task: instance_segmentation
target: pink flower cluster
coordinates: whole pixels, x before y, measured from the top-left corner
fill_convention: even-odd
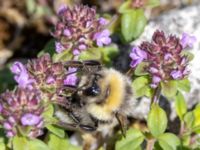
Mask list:
[[[77,5],[72,8],[70,8],[66,6],[61,6],[58,12],[58,15],[60,19],[55,26],[55,30],[52,33],[52,34],[56,40],[55,47],[55,48],[58,54],[65,50],[71,51],[74,55],[78,55],[83,51],[95,46],[100,47],[107,45],[111,43],[110,33],[109,30],[105,29],[105,26],[109,23],[107,22],[109,21],[102,17],[98,18],[96,12],[97,11],[93,8],[89,8],[88,6],[79,5]]]
[[[6,133],[7,137],[11,137],[15,136],[18,132],[19,128],[24,131],[26,127],[30,127],[30,129],[28,133],[27,132],[27,136],[32,137],[36,137],[42,134],[43,132],[42,127],[43,129],[44,121],[42,115],[44,108],[41,103],[42,102],[41,100],[40,93],[37,92],[39,91],[34,90],[19,88],[15,89],[17,90],[11,91],[7,91],[1,95],[0,96],[1,115],[2,119],[1,119],[3,126],[6,131]]]
[[[192,47],[194,42],[196,41],[196,38],[185,33],[183,35],[181,39],[178,38],[172,35],[168,37],[166,37],[163,31],[156,31],[153,36],[152,38],[152,42],[144,42],[138,47],[134,47],[131,52],[130,56],[132,60],[130,65],[132,68],[136,68],[141,62],[144,62],[148,65],[145,69],[150,75],[152,79],[151,87],[156,88],[161,81],[165,82],[169,80],[177,80],[185,78],[189,73],[188,66],[189,59],[188,56],[183,53],[184,49],[188,47]]]

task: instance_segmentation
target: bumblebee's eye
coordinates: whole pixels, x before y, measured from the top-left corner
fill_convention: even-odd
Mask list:
[[[101,90],[99,86],[95,83],[90,87],[88,88],[83,91],[83,94],[87,96],[98,96],[100,94]]]

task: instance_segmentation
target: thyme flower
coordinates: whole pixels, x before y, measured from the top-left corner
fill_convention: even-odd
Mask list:
[[[103,45],[107,45],[111,43],[110,34],[109,30],[105,29],[105,25],[109,22],[104,18],[100,17],[97,17],[96,10],[95,8],[90,8],[87,6],[79,5],[77,5],[72,8],[70,8],[66,6],[61,6],[61,7],[58,12],[58,16],[60,19],[55,26],[55,30],[52,34],[56,40],[55,46],[56,50],[56,52],[60,53],[64,51],[64,50],[68,50],[72,52],[73,55],[79,55],[81,52],[86,50],[92,47],[102,47]]]

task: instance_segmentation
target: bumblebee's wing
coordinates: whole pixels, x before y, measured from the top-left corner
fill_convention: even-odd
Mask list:
[[[64,66],[67,68],[71,67],[78,68],[82,68],[83,67],[83,63],[80,61],[70,60],[72,61],[69,61],[65,62]]]
[[[95,131],[97,127],[93,124],[92,124],[89,119],[87,122],[87,119],[83,121],[86,121],[84,122],[80,119],[78,118],[72,113],[59,107],[59,109],[58,107],[55,113],[56,118],[60,121],[57,122],[57,125],[66,129],[72,130],[76,130],[86,132],[91,132]],[[82,114],[83,116],[88,115],[86,114]]]
[[[119,114],[121,113],[116,113],[116,117],[120,126],[120,130],[121,130],[123,136],[125,137],[126,136],[127,124],[127,118],[123,115]]]
[[[68,130],[76,131],[79,130],[77,131],[88,132],[92,132],[96,131],[96,127],[91,125],[80,124],[74,123],[68,123],[60,121],[56,124],[59,126]]]
[[[72,67],[77,68],[77,71],[75,71],[68,74],[72,74],[78,72],[83,71],[87,73],[89,72],[92,73],[98,71],[100,69],[101,69],[102,66],[100,62],[96,60],[87,60],[80,62],[82,61],[77,61],[71,60],[73,61],[68,61],[65,63],[65,67],[67,68]]]

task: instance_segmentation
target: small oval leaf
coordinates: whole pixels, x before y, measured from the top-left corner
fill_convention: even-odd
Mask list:
[[[125,139],[124,136],[119,142],[118,140],[115,146],[115,150],[137,150],[141,147],[140,146],[144,140],[144,136],[143,135],[139,130],[135,129],[129,129],[126,134],[126,135]]]
[[[121,19],[121,30],[123,37],[126,42],[130,42],[131,41],[135,38],[139,37],[141,33],[142,33],[147,22],[147,20],[144,14],[144,11],[141,9],[136,9],[134,10],[134,9],[127,12],[122,14]]]
[[[96,60],[100,60],[102,56],[102,54],[100,50],[102,48],[91,48],[91,49],[81,52],[80,56],[79,57],[80,60],[92,60],[90,59]]]
[[[152,104],[150,112],[148,116],[148,120],[147,121],[148,127],[150,131],[154,137],[157,137],[162,134],[166,130],[167,126],[167,116],[165,111],[157,104]]]
[[[175,81],[170,81],[166,82],[162,82],[161,84],[162,88],[162,91],[163,95],[169,98],[172,98],[176,95],[177,91],[177,82]]]
[[[65,136],[65,131],[62,129],[53,125],[47,125],[47,129],[51,132],[59,137],[64,138]]]
[[[28,140],[28,145],[27,146],[28,150],[50,150],[50,148],[42,141],[37,139],[33,139],[29,141]]]
[[[175,135],[171,133],[167,133],[160,135],[158,138],[158,142],[160,146],[161,146],[163,150],[177,150],[181,143],[180,142],[179,138]]]
[[[48,139],[48,146],[49,146],[51,150],[81,150],[81,148],[77,146],[75,146],[69,143],[69,140],[65,138],[61,138],[53,134],[49,134],[48,137],[49,141]]]
[[[184,115],[187,111],[187,106],[183,95],[182,95],[179,91],[175,97],[175,108],[176,112],[178,115],[181,121],[182,119],[183,121],[183,117]]]
[[[143,96],[151,97],[153,93],[152,87],[151,89],[149,85],[149,83],[150,85],[149,80],[147,76],[142,76],[137,78],[132,82],[132,84],[133,90],[135,94],[136,98]]]
[[[190,82],[188,79],[184,79],[182,80],[178,80],[177,83],[178,89],[182,91],[189,92],[190,92],[191,87]]]
[[[25,137],[15,136],[13,139],[13,150],[27,150],[28,145],[28,141]]]

